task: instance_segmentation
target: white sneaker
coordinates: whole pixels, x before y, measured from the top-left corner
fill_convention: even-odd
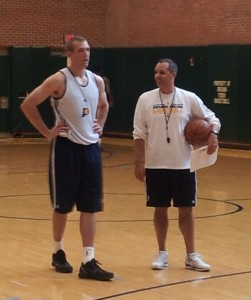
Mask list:
[[[153,270],[160,270],[165,269],[168,265],[168,253],[165,251],[159,251],[155,257],[154,261],[153,261],[151,266]]]
[[[211,270],[211,266],[203,261],[203,259],[201,255],[195,252],[186,256],[185,263],[186,268],[198,271],[209,271]]]

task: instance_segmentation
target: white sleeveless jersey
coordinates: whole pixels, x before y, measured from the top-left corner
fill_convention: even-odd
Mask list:
[[[99,139],[99,135],[93,131],[93,122],[96,117],[99,95],[98,87],[94,75],[90,70],[86,70],[86,75],[88,79],[88,82],[86,86],[81,86],[68,68],[60,70],[66,77],[66,89],[64,95],[59,99],[51,98],[51,104],[53,108],[56,119],[56,124],[64,124],[70,128],[66,136],[68,139],[75,143],[86,145],[97,143]]]

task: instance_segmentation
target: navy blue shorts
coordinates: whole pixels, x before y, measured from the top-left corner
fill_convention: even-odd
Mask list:
[[[58,137],[52,142],[51,151],[49,173],[49,182],[51,198],[51,204],[55,211],[64,214],[72,211],[76,205],[78,211],[91,213],[101,211],[103,210],[103,197],[102,174],[102,167],[100,147],[98,143],[89,145],[82,145],[72,142],[68,139],[63,137]]]
[[[191,173],[189,169],[178,170],[168,169],[146,169],[146,181],[147,197],[147,201],[146,205],[150,207],[171,207],[171,202],[173,199],[173,207],[191,207],[196,205],[196,176],[195,171]]]

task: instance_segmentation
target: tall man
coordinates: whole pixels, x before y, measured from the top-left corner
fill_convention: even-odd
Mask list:
[[[28,96],[21,105],[21,109],[34,127],[45,137],[52,140],[49,175],[51,199],[53,210],[53,228],[54,250],[52,256],[52,265],[57,272],[70,273],[73,269],[66,259],[63,242],[68,213],[72,211],[75,206],[80,213],[80,230],[83,246],[83,259],[79,272],[79,277],[100,280],[111,280],[115,275],[102,269],[98,265],[94,253],[94,243],[96,224],[96,212],[102,211],[102,175],[101,154],[99,144],[99,138],[102,134],[108,111],[108,104],[104,87],[104,80],[99,76],[94,74],[87,69],[90,57],[90,47],[88,42],[84,37],[75,36],[66,44],[67,55],[70,61],[69,66],[49,77]],[[50,129],[44,123],[37,106],[48,98],[50,97],[56,120],[54,127]]]

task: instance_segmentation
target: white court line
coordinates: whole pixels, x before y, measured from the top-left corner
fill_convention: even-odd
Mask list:
[[[17,281],[12,281],[14,280],[10,281],[10,282],[20,286],[27,287],[29,286],[25,284]]]

